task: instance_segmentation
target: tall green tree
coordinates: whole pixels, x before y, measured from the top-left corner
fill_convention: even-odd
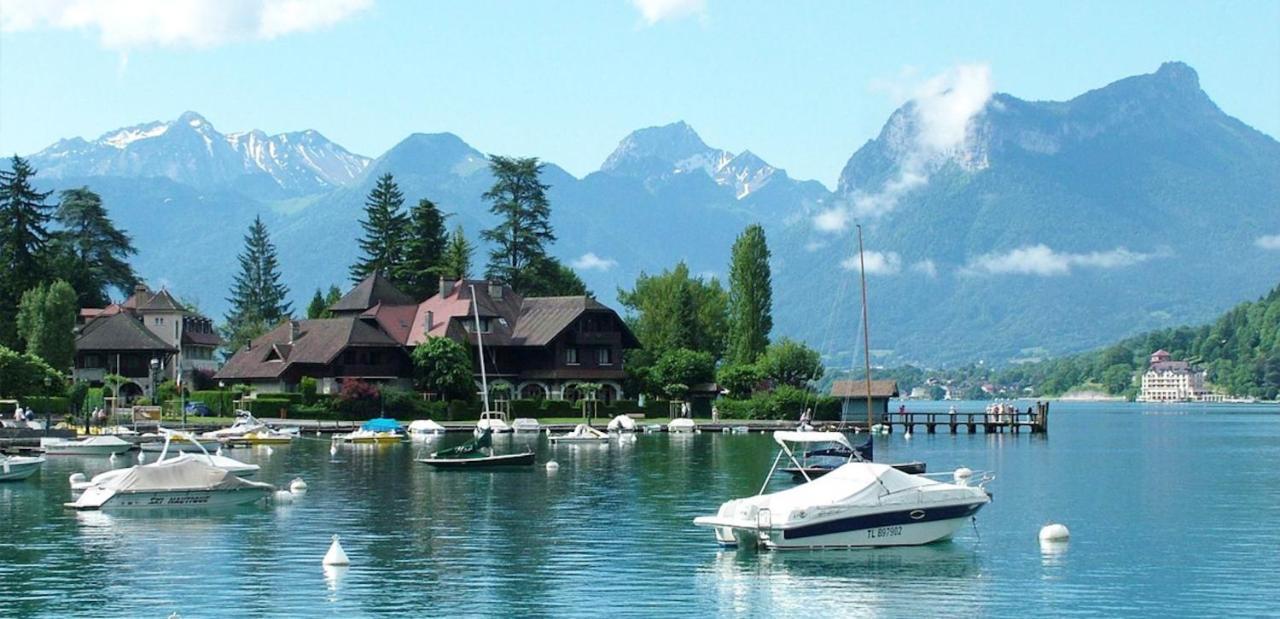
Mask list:
[[[531,270],[532,276],[522,293],[528,296],[593,296],[585,284],[572,268],[560,262],[553,257],[549,256],[535,262]]]
[[[260,217],[256,217],[245,237],[245,248],[239,256],[240,272],[235,277],[228,301],[231,305],[223,330],[223,337],[227,342],[228,350],[235,351],[271,326],[290,316],[292,311],[291,304],[287,300],[288,288],[280,282],[279,264],[274,244],[270,240],[268,232]]]
[[[482,196],[492,203],[490,211],[500,219],[498,224],[482,233],[482,237],[493,244],[486,270],[486,277],[504,281],[517,291],[523,293],[536,282],[538,262],[547,258],[544,244],[556,240],[550,224],[550,206],[545,191],[550,187],[539,180],[543,165],[535,158],[516,158],[490,156],[490,170],[495,179],[493,186]]]
[[[727,357],[731,363],[743,365],[754,363],[766,350],[772,325],[772,298],[771,273],[769,264],[770,252],[767,245],[764,229],[758,223],[747,227],[735,242],[732,249],[729,279],[729,328]]]
[[[365,218],[359,221],[365,235],[357,241],[362,255],[350,269],[351,279],[357,282],[377,271],[394,280],[404,259],[405,243],[409,219],[402,209],[404,202],[404,196],[390,173],[380,176],[365,202]]]
[[[435,204],[427,199],[423,199],[410,211],[408,233],[404,243],[404,257],[391,277],[400,285],[401,289],[415,299],[425,299],[433,293],[438,279],[442,274],[442,260],[449,238],[445,225],[446,215],[442,214]]]
[[[823,376],[824,370],[819,353],[800,342],[783,337],[779,342],[769,345],[757,364],[762,375],[778,384],[784,384],[799,388],[804,386],[811,381],[817,381]]]
[[[442,256],[440,268],[440,276],[450,279],[466,279],[470,277],[473,246],[467,238],[461,225],[457,225],[448,241]]]
[[[476,392],[472,366],[472,357],[466,346],[448,338],[442,337],[433,337],[414,348],[412,355],[414,366],[415,385],[419,390],[438,394],[444,399],[471,399]]]
[[[318,319],[323,317],[327,312],[327,305],[321,290],[317,288],[312,298],[308,304],[306,313],[308,319]]]
[[[17,348],[18,340],[15,325],[16,303],[23,293],[47,279],[47,246],[50,234],[47,227],[53,207],[44,203],[52,192],[37,192],[31,183],[36,171],[23,159],[15,155],[11,160],[10,171],[0,170],[0,299],[7,300],[0,303],[0,345]]]
[[[60,192],[60,202],[53,217],[59,229],[52,236],[57,272],[77,291],[80,307],[103,307],[111,301],[107,289],[112,288],[123,293],[131,291],[138,282],[138,278],[127,259],[136,253],[129,235],[115,226],[108,216],[100,196],[86,187]]]
[[[632,328],[642,345],[642,351],[656,360],[666,352],[682,348],[710,353],[717,360],[723,355],[725,343],[728,297],[718,280],[691,277],[687,265],[681,261],[674,268],[657,275],[640,274],[632,290],[618,290],[619,302],[626,308]]]
[[[18,332],[26,345],[26,352],[36,355],[54,368],[63,371],[69,371],[72,366],[75,352],[74,341],[74,331],[79,308],[75,291],[68,282],[57,280],[47,286],[39,285],[25,292],[21,299],[16,319]]]

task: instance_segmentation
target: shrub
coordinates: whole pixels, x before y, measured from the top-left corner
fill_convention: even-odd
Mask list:
[[[235,393],[229,390],[209,390],[207,391],[194,391],[190,393],[188,399],[191,401],[198,401],[207,405],[214,416],[227,417],[234,415],[235,409]]]
[[[70,413],[70,402],[69,398],[62,396],[27,396],[18,399],[21,406],[25,409],[30,409],[39,417],[43,417],[47,414],[52,415],[64,415]],[[8,412],[12,415],[12,409]]]
[[[282,399],[265,399],[260,398],[256,399],[248,400],[245,403],[250,413],[257,417],[287,417],[291,406],[288,400]]]
[[[380,402],[380,391],[375,385],[359,380],[348,380],[343,382],[342,387],[333,406],[344,418],[357,419],[366,419],[378,415]]]
[[[728,390],[728,397],[740,400],[750,397],[763,378],[763,373],[756,364],[744,364],[742,365],[725,365],[717,370],[716,381],[719,386]]]
[[[302,396],[303,403],[308,406],[312,406],[316,403],[318,391],[318,384],[314,377],[304,377],[300,379],[299,390]]]
[[[104,389],[100,388],[88,388],[86,394],[82,409],[90,411],[100,408],[105,408]]]
[[[9,396],[35,395],[50,396],[58,396],[65,394],[66,384],[64,377],[43,360],[33,355],[25,353],[21,354],[0,345],[0,395]]]
[[[268,400],[285,401],[293,405],[299,405],[304,403],[303,395],[301,393],[279,392],[270,392],[268,393],[260,393],[255,396],[256,399],[263,400]]]

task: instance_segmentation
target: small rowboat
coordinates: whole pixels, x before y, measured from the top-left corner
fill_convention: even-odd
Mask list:
[[[464,469],[526,466],[533,465],[535,456],[533,451],[497,455],[492,452],[492,432],[486,429],[482,434],[456,447],[432,453],[429,457],[415,459],[420,462],[439,469]]]

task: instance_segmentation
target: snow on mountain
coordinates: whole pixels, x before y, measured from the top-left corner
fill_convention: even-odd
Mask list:
[[[31,157],[33,163],[43,176],[57,178],[105,176],[131,178],[160,176],[195,187],[221,187],[246,183],[255,188],[275,187],[275,193],[286,195],[307,195],[350,184],[369,166],[370,159],[350,152],[312,130],[271,135],[259,130],[222,134],[205,118],[194,112],[186,112],[173,121],[157,121],[110,131],[91,142],[81,138],[61,140]]]
[[[748,150],[738,154],[708,146],[687,123],[681,121],[667,125],[637,130],[624,138],[601,166],[601,172],[644,179],[650,185],[668,180],[674,176],[696,172],[704,173],[718,184],[733,189],[736,198],[741,199],[762,188],[778,173],[784,177],[786,173],[773,167]]]

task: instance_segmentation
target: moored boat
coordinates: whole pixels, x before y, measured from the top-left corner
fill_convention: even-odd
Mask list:
[[[486,431],[493,433],[508,433],[512,432],[512,428],[507,422],[507,416],[505,412],[501,411],[483,411],[477,423],[474,433],[477,437]]]
[[[418,440],[423,440],[440,436],[446,432],[446,428],[437,422],[429,419],[413,420],[408,427],[408,433],[411,439]]]
[[[463,469],[486,468],[533,465],[535,456],[532,450],[508,454],[495,454],[492,447],[492,433],[487,431],[463,444],[449,449],[433,452],[429,457],[415,459],[419,462],[441,469]]]
[[[511,425],[512,431],[516,433],[537,433],[542,429],[540,424],[535,418],[516,418]]]
[[[334,440],[341,442],[357,444],[385,444],[401,442],[406,436],[403,428],[396,419],[384,418],[376,418],[366,421],[359,429],[349,433],[335,435]]]
[[[0,481],[16,481],[25,479],[37,473],[46,461],[44,457],[11,456],[0,454]]]
[[[116,436],[108,435],[99,435],[81,439],[41,438],[40,442],[41,450],[50,455],[108,456],[123,453],[132,449],[133,444]]]
[[[553,435],[548,439],[553,443],[608,443],[610,439],[609,435],[585,424],[578,424],[573,431],[560,435]]]
[[[626,414],[616,416],[607,424],[607,432],[635,432],[637,428],[636,420]]]
[[[223,507],[251,503],[264,499],[274,491],[274,487],[269,484],[245,480],[224,469],[214,467],[193,458],[181,457],[146,465],[136,465],[85,487],[82,494],[73,502],[65,503],[66,507],[82,510],[103,509],[158,509]]]
[[[678,418],[670,421],[667,426],[668,432],[677,433],[690,433],[695,431],[696,425],[692,419],[686,418]]]

